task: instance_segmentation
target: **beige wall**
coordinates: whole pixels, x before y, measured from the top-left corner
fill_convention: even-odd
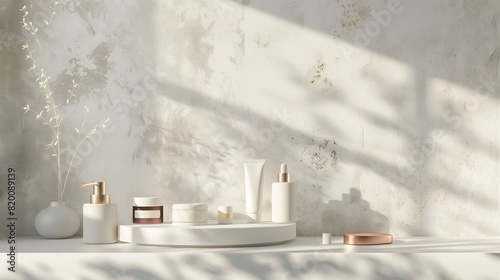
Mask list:
[[[57,92],[65,92],[73,78],[79,85],[76,101],[68,107],[67,118],[74,126],[82,122],[84,104],[91,109],[87,130],[94,124],[109,116],[112,124],[85,143],[78,155],[64,198],[69,205],[80,212],[91,191],[77,188],[81,182],[106,181],[113,201],[118,203],[120,224],[131,221],[131,199],[135,196],[163,196],[168,206],[177,202],[206,202],[213,211],[217,205],[231,204],[237,212],[244,212],[243,161],[249,157],[265,158],[263,218],[270,219],[270,185],[275,179],[281,162],[286,162],[298,189],[298,234],[317,235],[323,232],[338,234],[348,231],[381,230],[400,235],[498,235],[500,231],[498,168],[498,116],[500,5],[497,1],[338,1],[118,1],[62,0],[41,43],[48,73]],[[21,47],[25,41],[36,44],[20,25],[22,1],[7,0],[0,3],[0,69],[1,91],[0,130],[1,182],[5,182],[8,166],[17,168],[19,235],[35,235],[34,220],[37,213],[57,197],[54,163],[43,147],[51,141],[50,131],[21,108],[27,104],[40,108],[43,102]],[[49,18],[48,1],[35,1],[29,8],[31,20],[43,30],[43,20]],[[6,205],[6,190],[1,188],[1,205]],[[6,212],[2,206],[0,218],[5,221]]]

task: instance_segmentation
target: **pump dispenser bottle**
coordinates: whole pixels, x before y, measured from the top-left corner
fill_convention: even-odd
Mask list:
[[[116,204],[110,202],[110,196],[106,192],[106,186],[104,182],[94,182],[92,183],[84,184],[80,187],[93,186],[93,193],[90,197],[90,202],[83,205],[83,243],[96,244],[116,243],[118,235],[117,212],[117,208]]]
[[[278,175],[278,182],[274,182],[272,185],[272,222],[279,223],[292,223],[296,221],[296,214],[295,189],[294,185],[290,181],[290,175],[287,171],[287,165],[284,163],[282,163],[280,172]]]

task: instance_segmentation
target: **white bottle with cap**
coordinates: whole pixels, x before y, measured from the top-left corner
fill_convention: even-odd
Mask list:
[[[96,244],[116,243],[118,238],[117,208],[116,204],[110,202],[110,196],[106,193],[105,182],[93,182],[95,183],[84,184],[80,187],[93,186],[93,193],[90,197],[90,202],[83,205],[83,243]]]
[[[295,189],[294,185],[290,181],[290,175],[287,171],[287,166],[284,162],[281,166],[281,170],[278,176],[278,182],[272,183],[272,222],[279,223],[294,223],[296,220],[296,214]]]

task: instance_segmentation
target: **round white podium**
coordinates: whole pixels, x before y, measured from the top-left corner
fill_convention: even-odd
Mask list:
[[[124,242],[148,245],[178,246],[187,247],[217,247],[240,246],[248,246],[269,245],[296,239],[296,223],[276,223],[266,222],[251,224],[242,223],[240,224],[219,224],[209,221],[208,225],[173,225],[169,223],[159,224],[146,224],[119,225],[119,241]]]

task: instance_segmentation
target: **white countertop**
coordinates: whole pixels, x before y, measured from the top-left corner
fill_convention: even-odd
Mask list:
[[[299,237],[292,241],[282,244],[254,247],[204,248],[188,248],[138,245],[125,243],[98,245],[83,244],[81,236],[68,239],[51,240],[38,237],[17,237],[16,272],[9,271],[6,267],[0,270],[0,279],[47,279],[54,280],[147,279],[190,279],[245,280],[268,279],[272,280],[285,279],[349,279],[372,280],[376,279],[409,280],[439,280],[500,279],[500,238],[478,238],[468,237],[446,238],[424,237],[395,237],[393,244],[364,246],[343,245],[341,237],[333,237],[331,245],[321,245],[321,237]],[[7,243],[2,241],[1,248],[5,266]]]
[[[343,245],[341,237],[332,237],[332,243],[328,245],[321,245],[321,237],[298,237],[292,241],[280,244],[254,247],[205,248],[193,248],[162,246],[152,246],[121,243],[96,245],[84,244],[81,237],[75,237],[68,239],[44,239],[37,236],[31,237],[18,237],[17,242],[17,253],[24,253],[147,253],[246,253],[312,253],[320,251],[326,253],[500,253],[500,237],[481,238],[471,237],[448,237],[444,238],[432,237],[395,237],[393,244],[379,245]],[[6,250],[3,246],[2,253]]]

